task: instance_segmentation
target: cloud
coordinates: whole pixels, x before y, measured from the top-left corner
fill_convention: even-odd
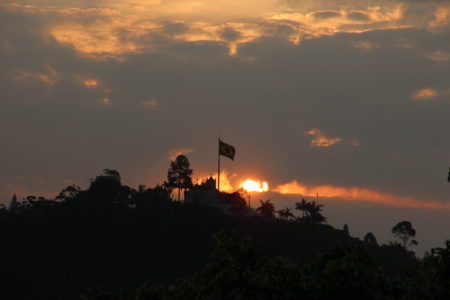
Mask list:
[[[338,11],[320,11],[318,12],[314,12],[313,14],[314,18],[321,19],[327,19],[340,17],[343,15]]]
[[[337,144],[342,142],[342,138],[338,137],[328,137],[319,129],[313,128],[305,132],[306,136],[307,135],[313,136],[310,142],[310,146],[313,147],[329,147]]]
[[[419,90],[418,90],[412,95],[412,99],[415,100],[429,100],[438,96],[439,96],[439,92],[434,89],[430,88],[424,88]]]
[[[360,146],[361,144],[359,140],[360,139],[354,138],[353,137],[350,141],[350,144],[356,147]]]
[[[102,1],[97,8],[72,5],[59,5],[45,1],[36,2],[32,5],[12,4],[5,5],[9,10],[21,11],[38,16],[49,21],[45,33],[61,44],[72,47],[83,56],[93,59],[125,59],[128,55],[162,51],[160,44],[164,39],[188,42],[219,42],[228,46],[230,55],[236,55],[239,46],[275,34],[280,26],[289,26],[293,32],[284,37],[292,42],[298,44],[302,37],[310,38],[336,34],[341,32],[358,33],[382,29],[421,28],[422,24],[435,28],[446,26],[449,18],[448,7],[431,3],[408,3],[386,0],[381,3],[354,1],[340,5],[327,1],[307,1],[299,5],[294,0],[281,3],[277,0],[251,1],[216,1],[213,6],[207,1],[182,0],[178,1],[156,1],[146,2],[126,0],[127,1]],[[420,14],[425,6],[431,13]],[[5,48],[8,43],[1,43]]]
[[[369,41],[356,41],[351,43],[354,47],[363,50],[368,51],[376,48],[380,46],[377,43]]]
[[[168,156],[171,161],[175,160],[177,156],[181,155],[185,155],[193,152],[193,149],[188,147],[184,147],[186,148],[182,148],[174,150],[170,150],[169,152],[169,156]]]
[[[101,104],[106,105],[108,106],[112,104],[111,100],[107,98],[102,98],[100,101]]]
[[[99,82],[98,80],[92,79],[84,79],[86,80],[82,80],[84,81],[82,82],[85,87],[89,88],[93,88],[98,87],[100,83]]]
[[[446,203],[429,200],[421,200],[410,197],[397,196],[365,188],[353,187],[344,187],[328,185],[314,186],[309,186],[294,180],[288,183],[279,185],[272,190],[281,194],[287,194],[298,195],[308,197],[316,197],[337,198],[352,201],[363,201],[392,206],[409,207],[421,208],[442,209],[450,210],[450,203]]]
[[[429,27],[433,29],[435,28],[447,26],[449,24],[450,16],[450,6],[446,6],[448,7],[437,7],[434,13],[434,20],[430,21],[429,26]]]
[[[158,104],[157,99],[155,98],[151,98],[151,99],[143,101],[142,104],[147,107],[150,108],[155,108]]]
[[[362,11],[351,11],[346,14],[346,17],[351,20],[362,22],[366,22],[370,21],[370,18],[368,12]]]
[[[427,56],[430,58],[430,59],[438,62],[448,62],[450,59],[450,53],[438,50],[434,52]]]
[[[12,78],[13,80],[26,83],[27,82],[31,81],[35,81],[46,84],[47,85],[53,85],[58,81],[60,76],[59,75],[51,66],[47,65],[44,67],[45,71],[43,72],[38,72],[40,73],[21,70],[17,70],[13,73]]]

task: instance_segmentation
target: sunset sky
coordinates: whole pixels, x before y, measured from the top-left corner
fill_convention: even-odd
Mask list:
[[[181,153],[187,155],[194,170],[194,179],[202,179],[216,172],[219,130],[223,140],[237,148],[235,162],[223,158],[223,188],[234,189],[249,178],[268,181],[269,192],[252,198],[271,198],[278,208],[291,207],[305,195],[309,200],[318,195],[330,224],[340,228],[348,222],[351,234],[361,237],[371,230],[382,243],[391,240],[390,230],[398,221],[411,220],[418,233],[418,255],[450,238],[450,184],[446,182],[450,161],[450,0],[195,0],[0,0],[0,203],[8,203],[15,192],[20,198],[31,194],[53,197],[69,183],[84,187],[105,168],[118,169],[125,184],[135,187],[140,184],[151,186],[164,181],[171,158]]]

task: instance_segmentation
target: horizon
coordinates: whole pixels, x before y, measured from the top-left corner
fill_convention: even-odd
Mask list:
[[[432,207],[424,207],[410,206],[403,204],[395,205],[384,202],[378,203],[374,201],[352,200],[336,197],[329,197],[318,195],[284,194],[270,188],[262,192],[255,190],[248,191],[243,197],[247,200],[249,195],[251,200],[250,207],[254,210],[260,205],[259,200],[270,200],[275,206],[276,210],[290,208],[296,217],[300,217],[300,212],[295,209],[295,204],[302,199],[309,201],[313,200],[320,204],[324,204],[323,214],[327,219],[326,223],[337,229],[342,229],[345,224],[349,226],[351,236],[362,240],[368,232],[372,232],[380,244],[397,243],[396,239],[391,232],[392,227],[400,221],[411,221],[417,232],[416,238],[419,244],[409,249],[415,252],[418,257],[423,257],[426,252],[430,252],[432,248],[441,247],[448,238],[448,233],[439,229],[450,227],[449,210]],[[259,179],[248,178],[239,182],[234,175],[230,176],[224,171],[220,177],[225,186],[220,190],[226,192],[237,192],[248,179],[258,183],[266,182]],[[63,186],[54,193],[47,195],[34,194],[24,195],[17,194],[19,200],[31,195],[39,197],[43,196],[53,200],[64,187]],[[193,180],[194,184],[200,184],[210,177],[217,179],[217,173],[212,173],[208,176],[204,176]],[[92,180],[102,172],[85,180],[85,184],[69,183],[79,185],[82,189],[87,190]],[[143,183],[129,184],[126,177],[118,170],[122,178],[122,183],[136,189]],[[152,188],[165,182],[167,178],[152,185],[144,184],[148,188]],[[172,191],[172,198],[176,201],[177,191]],[[353,214],[356,205],[358,215]],[[180,201],[184,202],[183,193]],[[380,222],[380,216],[383,216],[382,222]],[[196,173],[194,168],[193,179]],[[2,203],[7,205],[10,201]],[[255,185],[250,186],[253,190]],[[235,179],[230,181],[230,177]]]

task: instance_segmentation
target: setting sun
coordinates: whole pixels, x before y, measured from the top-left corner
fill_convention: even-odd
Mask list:
[[[248,178],[245,182],[241,183],[240,187],[241,187],[247,191],[248,192],[264,192],[268,191],[268,183],[265,181],[256,181],[249,179]]]

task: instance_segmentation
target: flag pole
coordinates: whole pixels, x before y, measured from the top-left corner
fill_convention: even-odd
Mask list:
[[[217,183],[217,188],[220,193],[220,149],[218,149],[218,168]],[[220,144],[220,135],[219,137],[219,146]]]

